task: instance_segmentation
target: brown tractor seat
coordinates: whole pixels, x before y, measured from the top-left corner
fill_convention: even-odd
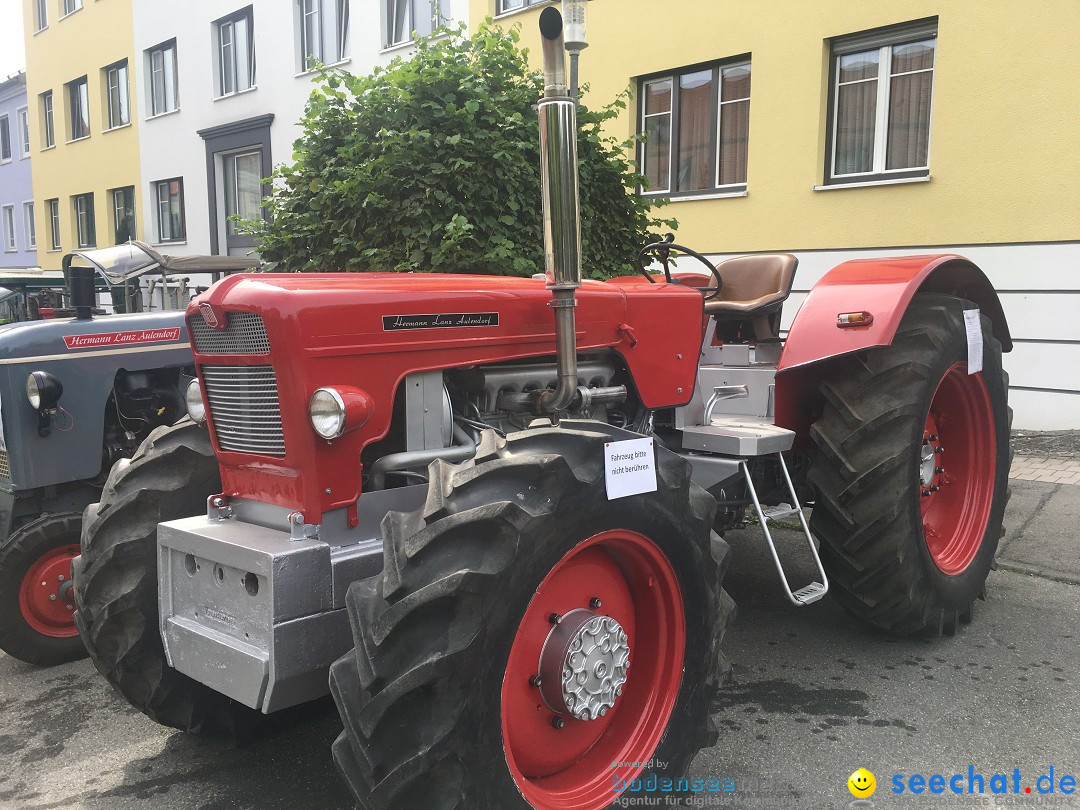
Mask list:
[[[719,321],[745,321],[753,323],[755,335],[760,340],[778,337],[778,316],[783,303],[790,295],[798,260],[793,254],[751,254],[729,259],[717,265],[723,284],[719,296],[704,302],[704,312]]]

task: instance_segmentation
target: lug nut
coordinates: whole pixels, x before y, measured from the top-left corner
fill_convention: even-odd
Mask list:
[[[534,687],[540,687],[542,682],[540,675],[534,675],[529,678],[529,684]]]
[[[58,581],[62,582],[66,579],[65,578],[63,574],[59,574],[61,575],[58,575]]]
[[[52,601],[56,601],[56,594],[50,594],[49,596],[49,600]]]
[[[560,623],[562,617],[557,613],[551,613],[549,616],[549,622],[556,625]]]
[[[931,442],[935,442],[938,441],[939,437],[935,434],[932,434],[928,435],[927,440]]]
[[[929,488],[931,492],[935,492],[939,491],[940,487],[937,485],[933,485]]]
[[[929,489],[923,489],[921,493],[922,497],[929,497],[931,493]]]
[[[944,452],[944,448],[940,445],[935,448],[935,453],[940,454]]]
[[[939,475],[944,473],[945,469],[942,467],[935,467],[934,472]]]
[[[552,719],[552,726],[556,729],[562,729],[565,724],[564,720],[560,717],[556,717]]]
[[[589,605],[591,609],[596,610],[601,608],[602,602],[600,598],[594,597],[590,599]]]

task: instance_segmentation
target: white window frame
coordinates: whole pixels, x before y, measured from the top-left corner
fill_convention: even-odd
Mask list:
[[[48,4],[48,0],[36,0],[36,31],[41,31],[48,27],[48,13],[47,8]]]
[[[45,200],[48,211],[49,223],[50,251],[58,251],[62,249],[62,236],[60,224],[59,201],[58,197]]]
[[[176,40],[171,40],[147,50],[150,102],[149,106],[150,118],[179,110],[177,58]],[[159,97],[159,84],[160,92],[163,97]]]
[[[747,182],[720,184],[720,158],[723,106],[750,101],[751,96],[723,100],[723,71],[741,67],[750,67],[752,76],[752,58],[739,58],[734,60],[715,62],[693,67],[682,68],[665,75],[652,76],[639,81],[640,112],[638,134],[645,133],[648,119],[667,116],[669,120],[668,169],[668,182],[666,187],[641,189],[643,196],[666,196],[674,200],[689,197],[713,196],[743,194],[747,187]],[[712,135],[713,187],[675,192],[672,181],[677,176],[678,128],[676,124],[677,96],[679,92],[679,77],[706,70],[712,70],[716,108],[716,125]],[[669,111],[646,114],[646,89],[650,84],[670,82],[671,103]],[[642,175],[647,170],[644,161],[646,145],[639,147],[639,165]]]
[[[415,40],[415,34],[428,35],[436,28],[447,23],[448,18],[442,11],[448,0],[384,0],[384,48],[393,48],[407,45]],[[423,26],[417,24],[417,4],[426,6],[428,19]],[[401,26],[396,24],[401,19]]]
[[[0,165],[11,162],[14,152],[11,134],[10,117],[6,114],[0,115]],[[7,155],[5,157],[3,149],[6,149]]]
[[[33,201],[28,201],[23,203],[25,226],[26,251],[36,250],[37,245],[36,236],[36,225]]]
[[[68,143],[89,138],[92,131],[92,126],[90,118],[88,88],[88,77],[85,76],[65,84],[67,106],[70,118],[68,134],[69,136]],[[79,106],[85,110],[86,128],[85,134],[76,134],[75,129],[77,119],[76,106],[73,93],[79,88]]]
[[[832,43],[831,56],[829,146],[828,163],[826,167],[826,182],[838,184],[901,177],[915,177],[928,175],[932,139],[937,61],[937,19],[933,19],[841,38]],[[934,40],[934,61],[932,67],[898,74],[896,76],[931,73],[930,109],[927,136],[927,160],[924,165],[892,169],[886,168],[891,84],[894,77],[892,70],[893,48],[926,40]],[[842,57],[878,50],[878,72],[876,77],[842,83],[844,85],[877,82],[873,159],[871,169],[865,172],[835,173],[837,146],[837,131],[839,110],[840,66]]]
[[[350,0],[295,0],[295,20],[297,28],[297,74],[310,73],[312,62],[330,65],[346,61],[349,56]]]
[[[125,216],[124,212],[126,209],[123,205],[118,205],[118,201],[122,201],[125,194],[130,192],[131,198],[131,204],[132,232],[128,239],[133,240],[138,239],[137,224],[137,208],[135,194],[135,190],[133,186],[115,188],[110,190],[113,214],[113,236],[115,242],[116,231],[120,222]]]
[[[73,207],[75,215],[76,233],[76,244],[78,248],[87,248],[96,247],[97,242],[96,235],[95,209],[93,196],[93,192],[73,196]],[[90,206],[81,205],[88,202]]]
[[[44,139],[44,145],[41,149],[49,149],[55,147],[55,127],[54,104],[54,95],[52,90],[48,90],[40,95],[42,107],[43,128],[42,135]]]
[[[103,69],[105,74],[106,102],[108,130],[116,129],[130,125],[130,95],[128,73],[128,60],[122,60]],[[114,93],[116,102],[114,109]]]
[[[250,6],[215,22],[216,52],[218,92],[217,97],[221,98],[256,89],[256,62],[253,29],[253,7]],[[237,32],[243,30],[245,38],[246,64],[240,61],[237,45]],[[244,67],[248,68],[244,79],[245,83],[241,86],[240,78]]]
[[[183,177],[176,177],[154,182],[153,186],[155,197],[155,204],[157,215],[157,233],[159,243],[170,243],[186,241],[186,228]],[[180,235],[172,234],[171,224],[169,228],[170,235],[165,237],[164,216],[170,216],[172,211],[172,199],[175,195],[179,207],[181,231]],[[172,194],[169,187],[172,182],[178,182],[178,191],[176,195]],[[161,198],[163,188],[165,192],[165,199]]]
[[[83,0],[60,0],[61,19],[82,9],[83,7]]]
[[[499,16],[524,10],[531,7],[541,5],[552,1],[550,0],[496,0],[496,16]]]
[[[30,157],[31,151],[29,127],[29,111],[28,107],[24,107],[17,110],[16,115],[19,133],[20,143],[20,155],[21,159],[26,159]]]
[[[0,206],[0,219],[2,219],[3,225],[4,253],[17,252],[14,205],[9,205]]]

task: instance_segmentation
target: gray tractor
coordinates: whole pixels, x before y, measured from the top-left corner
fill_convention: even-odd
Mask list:
[[[208,281],[223,273],[254,268],[259,261],[226,257],[167,257],[138,241],[110,248],[68,254],[64,259],[67,305],[50,311],[52,319],[0,325],[0,650],[31,664],[52,665],[83,657],[86,653],[73,621],[75,605],[70,578],[70,559],[78,554],[83,508],[99,499],[105,479],[115,460],[130,456],[155,427],[172,424],[186,413],[182,392],[194,372],[184,312],[189,278],[205,272]],[[116,314],[100,317],[105,310],[96,307],[95,278],[107,282]]]

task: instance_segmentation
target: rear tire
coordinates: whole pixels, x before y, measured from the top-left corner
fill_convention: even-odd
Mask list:
[[[159,630],[156,529],[159,522],[205,513],[207,498],[220,491],[219,470],[206,429],[186,419],[174,426],[154,429],[129,462],[122,459],[111,471],[99,503],[88,506],[84,516],[81,556],[74,563],[77,604],[76,623],[96,668],[129,703],[160,724],[192,733],[204,733],[229,739],[246,739],[264,723],[265,717],[171,668],[167,663]]]
[[[84,658],[87,654],[67,606],[73,602],[64,583],[70,579],[70,561],[77,553],[82,516],[73,512],[43,516],[19,527],[0,548],[0,649],[17,659],[40,666],[52,666]]]
[[[964,312],[977,306],[952,295],[918,295],[913,299],[890,346],[859,353],[840,362],[823,386],[825,410],[810,432],[820,450],[809,475],[818,492],[811,521],[836,598],[856,617],[896,634],[954,634],[959,623],[971,620],[974,599],[983,595],[1000,536],[1008,491],[1010,410],[1007,404],[1007,380],[1001,367],[1001,347],[982,316],[983,371],[968,376]]]
[[[728,560],[728,545],[711,531],[715,501],[690,481],[689,464],[657,445],[658,492],[609,501],[605,495],[603,442],[631,435],[596,423],[566,422],[561,428],[528,430],[503,441],[486,432],[474,462],[458,465],[432,464],[426,507],[411,514],[390,513],[384,521],[384,572],[350,586],[347,602],[357,647],[331,667],[331,688],[345,727],[333,746],[334,758],[359,804],[368,810],[417,808],[596,808],[609,806],[624,791],[613,780],[657,777],[663,793],[663,779],[682,777],[695,753],[716,741],[708,710],[728,670],[719,647],[735,605],[719,585]],[[590,607],[594,587],[608,606],[594,609],[625,624],[632,644],[629,678],[609,714],[588,722],[567,716],[561,729],[529,680],[536,667],[529,654],[549,630],[547,595],[568,609]],[[686,652],[654,666],[648,651],[663,633],[652,634],[639,600],[665,592],[672,581],[682,602],[658,620],[657,627],[680,627]],[[600,573],[557,593],[549,587],[568,559],[581,563],[591,551],[603,571],[621,570],[634,607],[619,614],[618,580]],[[631,759],[650,766],[620,769],[595,754],[609,744],[623,745]],[[531,773],[527,759],[554,757],[544,772],[564,781],[558,789]],[[662,695],[665,711],[621,709],[645,693]],[[636,578],[638,549],[656,565],[656,577]],[[586,746],[579,757],[560,750],[559,741]],[[640,738],[615,732],[629,726],[640,727]],[[653,682],[667,687],[652,693]]]

